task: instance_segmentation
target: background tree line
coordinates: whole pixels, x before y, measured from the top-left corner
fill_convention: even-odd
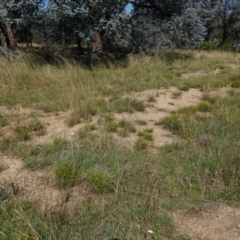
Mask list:
[[[83,46],[91,46],[93,52],[101,52],[106,49],[113,51],[120,47],[127,47],[135,51],[148,51],[154,48],[162,48],[167,49],[197,46],[205,41],[211,41],[220,46],[227,44],[237,44],[240,39],[240,0],[114,0],[10,0],[0,0],[0,51],[3,55],[9,49],[15,49],[18,42],[23,42],[30,46],[34,43],[49,45],[56,45],[66,47],[72,44],[77,44],[79,51],[83,51]],[[126,13],[125,7],[131,3],[132,9],[131,13]]]

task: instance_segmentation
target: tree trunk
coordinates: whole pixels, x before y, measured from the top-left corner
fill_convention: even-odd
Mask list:
[[[16,51],[17,43],[14,36],[13,32],[11,28],[8,24],[5,23],[0,21],[0,57],[4,57],[10,59],[14,59],[19,53],[20,52]]]
[[[94,42],[92,46],[92,52],[95,53],[101,53],[103,50],[103,46],[102,37],[100,33],[98,32],[96,32],[93,37],[94,37]]]
[[[82,42],[82,40],[79,36],[77,32],[76,34],[75,37],[76,35],[76,40],[78,48],[79,53],[82,54],[83,53],[83,49],[81,44]]]

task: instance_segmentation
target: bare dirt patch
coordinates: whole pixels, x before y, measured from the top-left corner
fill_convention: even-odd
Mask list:
[[[144,112],[124,113],[119,114],[115,114],[115,117],[120,120],[123,119],[127,119],[133,122],[137,122],[140,120],[146,121],[146,126],[136,126],[137,131],[141,131],[145,128],[153,128],[154,146],[156,147],[160,147],[166,144],[169,144],[177,140],[177,137],[167,130],[162,128],[161,126],[155,125],[155,123],[160,121],[170,114],[170,112],[176,110],[180,108],[198,104],[201,101],[202,93],[199,89],[190,89],[189,91],[181,92],[175,87],[172,87],[168,89],[164,89],[156,90],[154,89],[141,92],[134,92],[130,94],[131,97],[143,101],[147,106]],[[130,134],[130,136],[126,138],[123,143],[124,145],[132,147],[134,143],[137,139],[137,134]],[[149,97],[154,97],[154,102],[148,102]]]
[[[173,217],[179,228],[182,233],[188,234],[191,238],[191,240],[240,240],[240,209],[231,207],[225,204],[209,203],[202,206],[199,212],[192,215],[180,212],[173,214]]]
[[[33,171],[24,168],[23,163],[20,159],[16,158],[12,158],[8,156],[4,156],[0,155],[0,163],[4,165],[5,169],[0,174],[0,183],[8,188],[11,193],[10,198],[14,196],[19,199],[24,199],[30,201],[38,206],[42,209],[51,208],[56,208],[64,206],[66,207],[75,206],[73,204],[85,199],[86,195],[89,195],[89,188],[84,184],[74,187],[70,192],[68,191],[62,190],[56,187],[54,179],[51,168],[40,169]]]

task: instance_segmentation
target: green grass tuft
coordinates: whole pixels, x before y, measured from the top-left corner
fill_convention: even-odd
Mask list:
[[[54,173],[55,179],[57,183],[57,186],[61,188],[67,189],[75,185],[80,183],[82,179],[82,175],[80,170],[76,167],[75,163],[69,160],[67,161],[62,161],[55,164],[54,169]]]

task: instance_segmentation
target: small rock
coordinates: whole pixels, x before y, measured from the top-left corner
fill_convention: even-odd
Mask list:
[[[11,193],[9,189],[6,187],[0,184],[0,201],[4,201],[4,200],[8,199]]]

